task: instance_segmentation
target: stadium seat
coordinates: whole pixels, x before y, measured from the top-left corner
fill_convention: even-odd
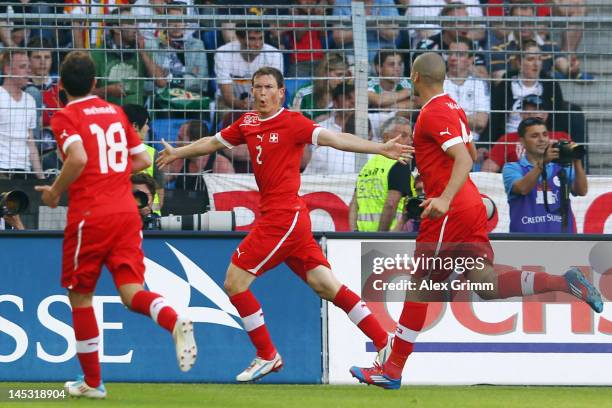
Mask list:
[[[305,79],[286,79],[285,82],[286,93],[285,106],[290,107],[293,97],[299,88],[303,87],[303,86],[308,84],[312,81]]]
[[[177,139],[180,127],[187,121],[184,119],[156,119],[151,122],[151,127],[153,134],[152,141],[157,142],[161,141],[163,139],[169,142],[175,142]],[[156,143],[154,145],[159,151],[162,144]]]

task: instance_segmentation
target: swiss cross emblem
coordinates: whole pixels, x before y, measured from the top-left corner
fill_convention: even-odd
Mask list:
[[[68,137],[68,134],[66,130],[64,129],[61,134],[60,137],[60,139],[63,139]]]
[[[279,137],[278,133],[270,133],[269,140],[270,143],[278,143],[279,141]]]

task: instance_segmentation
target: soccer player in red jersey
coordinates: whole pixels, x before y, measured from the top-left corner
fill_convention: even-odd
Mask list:
[[[469,176],[476,153],[466,115],[459,105],[442,90],[447,68],[443,60],[437,53],[426,53],[416,58],[412,66],[411,79],[416,94],[421,96],[424,103],[414,128],[415,160],[422,178],[425,192],[428,197],[420,206],[424,209],[416,244],[415,257],[480,257],[485,259],[484,267],[467,270],[464,275],[472,282],[488,282],[493,284],[493,290],[476,292],[483,299],[496,299],[530,295],[554,291],[567,292],[585,301],[598,313],[603,309],[602,299],[598,291],[577,268],[572,268],[561,277],[541,272],[514,270],[496,275],[493,269],[493,252],[488,238],[486,226],[487,221],[486,212],[479,191]],[[424,325],[428,304],[432,296],[441,294],[416,290],[407,292],[406,298],[387,360],[368,368],[352,367],[349,372],[361,382],[389,389],[400,388],[402,371],[408,357],[412,352],[416,337]],[[425,270],[421,267],[412,275],[417,288],[421,287],[420,282],[426,279],[436,282],[444,282],[454,270]]]
[[[271,340],[260,305],[249,288],[253,281],[267,271],[284,262],[320,296],[344,310],[352,321],[375,343],[381,359],[390,349],[387,334],[362,301],[360,297],[337,280],[330,270],[330,266],[312,235],[309,213],[304,201],[297,195],[300,185],[300,161],[306,144],[329,146],[346,151],[381,154],[404,163],[411,157],[412,148],[398,143],[396,138],[384,144],[376,143],[345,133],[336,133],[320,127],[300,113],[287,110],[281,107],[285,90],[283,77],[279,70],[264,66],[253,74],[252,81],[255,111],[245,113],[235,122],[212,137],[203,138],[187,146],[175,149],[166,143],[157,162],[160,166],[169,164],[175,160],[209,154],[219,149],[230,148],[246,143],[253,163],[255,178],[261,195],[260,204],[261,216],[254,227],[233,254],[226,276],[225,289],[241,317],[244,327],[257,351],[255,359],[236,379],[240,382],[254,381],[271,372],[280,370],[283,364],[281,357]]]
[[[133,194],[130,176],[132,172],[138,172],[150,166],[151,162],[144,146],[121,108],[90,94],[95,85],[95,66],[88,53],[70,52],[60,67],[60,85],[66,92],[69,103],[52,118],[51,126],[64,162],[61,172],[52,185],[35,187],[42,193],[42,202],[53,208],[57,206],[62,193],[67,190],[69,195],[67,223],[64,234],[61,285],[67,289],[72,311],[77,353],[84,375],[75,381],[66,382],[65,387],[70,395],[104,399],[106,391],[102,382],[98,355],[99,333],[92,303],[94,290],[104,264],[109,269],[122,301],[131,310],[151,317],[157,324],[172,333],[181,370],[188,371],[196,360],[196,349],[192,323],[188,318],[180,317],[161,295],[144,290],[144,257],[142,249],[141,221]]]

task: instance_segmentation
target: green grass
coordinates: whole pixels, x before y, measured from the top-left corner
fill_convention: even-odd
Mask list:
[[[179,408],[190,407],[207,408],[226,407],[265,408],[326,408],[345,407],[349,408],[442,407],[446,408],[493,407],[542,407],[563,408],[592,407],[597,408],[612,407],[612,387],[531,387],[489,386],[455,387],[435,386],[403,387],[398,391],[388,391],[372,387],[360,386],[298,385],[275,385],[171,384],[113,383],[107,384],[108,398],[103,401],[73,399],[66,401],[26,402],[6,403],[6,390],[10,388],[58,389],[62,385],[55,383],[0,383],[3,398],[0,403],[4,407],[36,407],[69,406],[78,407],[174,407]]]

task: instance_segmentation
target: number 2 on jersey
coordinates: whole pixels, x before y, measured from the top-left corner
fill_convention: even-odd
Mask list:
[[[97,124],[90,124],[90,131],[96,136],[98,144],[100,171],[103,175],[109,172],[109,168],[116,172],[121,172],[125,171],[127,164],[128,153],[126,136],[124,128],[120,122],[115,122],[110,125],[106,131]],[[119,140],[116,140],[116,135],[118,135]]]

